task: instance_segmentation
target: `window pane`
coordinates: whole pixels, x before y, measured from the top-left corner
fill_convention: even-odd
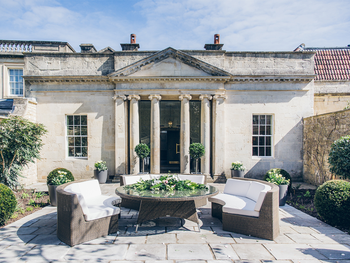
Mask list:
[[[75,126],[74,129],[74,135],[80,135],[80,126]]]
[[[265,124],[265,115],[260,115],[260,125]]]
[[[68,156],[70,156],[74,157],[74,147],[69,147]]]
[[[265,144],[265,137],[259,137],[259,144],[260,146],[264,146]]]
[[[81,126],[81,135],[87,135],[87,126]]]
[[[87,137],[83,137],[81,138],[82,140],[82,146],[87,146]]]
[[[87,157],[87,147],[82,147],[82,157]]]
[[[271,147],[266,147],[266,156],[271,156]]]
[[[259,156],[265,156],[265,148],[263,147],[259,147]]]
[[[75,147],[75,156],[78,157],[82,157],[82,151],[81,147]]]
[[[258,138],[259,137],[255,136],[253,138],[253,145],[258,145]]]
[[[67,129],[67,134],[69,135],[73,135],[73,126],[68,126]]]
[[[259,116],[257,115],[253,115],[253,124],[259,124]]]
[[[269,125],[273,123],[271,121],[272,117],[271,115],[270,115],[266,115],[266,124],[270,124]]]
[[[81,116],[81,125],[87,125],[87,116]]]
[[[265,126],[260,126],[260,135],[265,135]]]
[[[73,116],[67,116],[67,125],[73,125]]]
[[[271,137],[266,137],[266,144],[267,146],[271,146]]]
[[[258,134],[259,126],[255,126],[254,124],[253,129],[253,135],[258,135],[259,133]]]
[[[266,126],[266,135],[271,135],[271,126]]]
[[[68,145],[70,146],[74,146],[74,137],[69,137],[68,140]]]
[[[80,116],[74,116],[74,125],[80,125]]]
[[[81,137],[76,137],[74,138],[75,142],[75,146],[81,146]]]
[[[253,156],[258,156],[258,147],[253,147]]]

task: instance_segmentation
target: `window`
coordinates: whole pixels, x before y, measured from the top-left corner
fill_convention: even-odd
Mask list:
[[[67,129],[68,151],[68,157],[85,158],[87,158],[88,149],[87,130],[87,116],[85,115],[68,115],[67,118]]]
[[[272,115],[253,115],[253,129],[252,134],[253,132],[252,141],[252,155],[255,156],[272,156]]]
[[[23,96],[23,69],[9,69],[9,85],[10,95],[21,96]]]

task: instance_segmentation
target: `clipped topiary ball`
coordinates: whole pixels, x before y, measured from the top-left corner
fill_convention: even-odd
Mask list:
[[[320,216],[328,223],[332,225],[341,226],[350,226],[350,182],[345,181],[341,180],[332,180],[326,182],[317,188],[314,199],[314,203],[317,211]]]
[[[66,172],[67,179],[71,180],[69,181],[74,181],[74,177],[70,171],[64,168],[57,168],[52,171],[51,171],[47,177],[47,185],[52,184],[52,181],[54,178],[59,176],[58,171],[62,171]]]
[[[0,184],[0,226],[5,224],[7,220],[11,217],[15,210],[17,205],[17,201],[15,196],[11,189],[3,184]]]
[[[280,174],[287,179],[291,180],[290,181],[288,188],[289,193],[290,192],[292,188],[292,179],[290,175],[286,170],[279,168],[274,168],[267,171],[267,172],[264,176],[263,180],[266,181],[268,180],[266,180],[269,176],[269,172],[273,172],[272,171],[278,174]]]
[[[334,142],[331,146],[331,147],[328,160],[329,164],[329,168],[331,173],[343,177],[340,179],[345,179],[350,178],[350,135],[342,137],[341,138],[335,141]]]

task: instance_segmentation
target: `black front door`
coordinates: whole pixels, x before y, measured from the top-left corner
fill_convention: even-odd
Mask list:
[[[180,171],[180,133],[179,129],[173,129],[169,128],[167,129],[162,129],[160,134],[161,148],[160,159],[161,163],[160,170],[161,173],[179,173]]]

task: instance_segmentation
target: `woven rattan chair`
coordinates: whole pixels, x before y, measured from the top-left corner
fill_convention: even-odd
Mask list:
[[[84,214],[77,195],[64,190],[68,185],[86,181],[88,180],[82,180],[61,185],[57,189],[57,235],[60,240],[69,245],[72,246],[110,234],[118,231],[118,219],[119,213],[111,216],[104,217],[90,221],[86,221]]]
[[[223,226],[223,230],[257,237],[266,239],[273,240],[279,235],[279,189],[276,185],[266,182],[258,180],[243,178],[234,178],[240,180],[245,180],[258,181],[261,183],[267,184],[271,186],[271,190],[267,191],[259,213],[259,217],[248,216],[236,214],[222,212],[222,205],[216,203],[212,203],[212,216],[221,219]]]

